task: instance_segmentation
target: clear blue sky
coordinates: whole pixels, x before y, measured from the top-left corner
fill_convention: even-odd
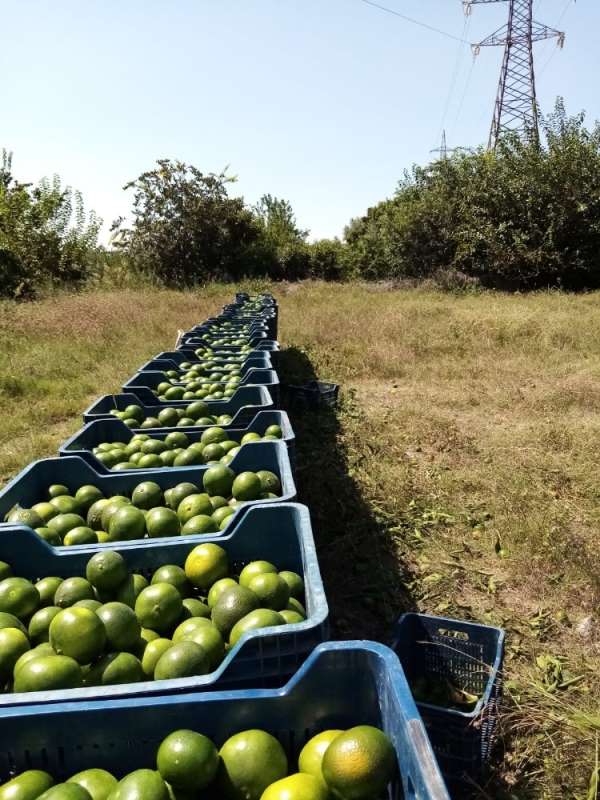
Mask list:
[[[151,0],[6,0],[0,4],[2,28],[0,146],[13,150],[15,174],[22,180],[35,180],[55,172],[84,193],[85,201],[108,222],[129,209],[130,199],[121,186],[162,157],[180,158],[210,172],[229,166],[240,179],[233,191],[253,203],[266,191],[291,200],[299,221],[314,237],[340,235],[346,222],[392,192],[405,167],[430,159],[429,150],[439,144],[442,123],[446,126],[450,145],[475,145],[487,139],[502,50],[483,49],[472,70],[468,47],[353,0]],[[565,96],[570,113],[586,108],[590,122],[600,116],[599,1],[537,0],[536,16],[553,27],[568,6],[560,25],[568,32],[565,49],[553,56],[555,42],[537,45],[539,96],[543,110],[549,110],[558,94]],[[462,37],[465,23],[460,0],[379,0],[381,4]],[[469,41],[479,40],[506,21],[506,3],[476,6],[465,34]]]

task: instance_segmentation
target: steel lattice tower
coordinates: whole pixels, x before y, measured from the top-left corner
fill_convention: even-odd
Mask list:
[[[526,132],[530,130],[537,139],[538,135],[538,116],[533,49],[534,42],[557,37],[560,47],[564,44],[564,34],[538,22],[533,19],[533,0],[463,0],[465,13],[469,14],[473,5],[505,2],[509,3],[508,23],[473,47],[476,56],[481,47],[494,46],[504,46],[504,54],[488,145],[489,149],[495,147],[501,134],[508,131]]]

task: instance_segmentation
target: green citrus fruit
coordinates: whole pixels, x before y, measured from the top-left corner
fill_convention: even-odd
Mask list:
[[[28,635],[31,642],[36,645],[45,642],[49,641],[49,627],[52,620],[61,610],[58,606],[45,606],[34,613],[29,622],[28,629]]]
[[[91,800],[90,794],[81,786],[77,784],[63,783],[59,783],[48,789],[43,794],[39,796],[38,800]]]
[[[100,528],[95,528],[98,530],[108,531],[111,518],[121,507],[130,505],[131,501],[127,498],[123,496],[116,496],[111,498],[102,508],[100,516]]]
[[[97,533],[90,528],[85,526],[80,526],[69,531],[65,536],[63,540],[63,546],[73,546],[83,544],[91,544],[99,542],[98,541]]]
[[[91,485],[83,485],[75,492],[75,497],[83,513],[83,512],[87,513],[90,507],[99,500],[105,498],[102,492],[98,487]]]
[[[209,467],[204,474],[203,479],[203,485],[208,495],[215,496],[230,497],[235,478],[235,473],[228,467],[222,464]]]
[[[23,509],[19,508],[12,511],[8,514],[7,521],[12,524],[19,525],[25,525],[35,529],[44,526],[44,521],[41,516],[31,509]]]
[[[181,595],[175,587],[167,583],[157,583],[143,589],[138,596],[135,603],[135,613],[140,623],[144,627],[162,633],[170,631],[181,617],[183,608]]]
[[[163,501],[163,492],[159,485],[151,481],[145,481],[138,485],[134,490],[132,494],[132,504],[138,508],[147,510],[162,505]]]
[[[183,526],[189,519],[198,515],[211,515],[213,510],[208,494],[202,493],[197,494],[192,494],[187,496],[182,500],[177,509],[177,516]]]
[[[183,612],[182,617],[183,619],[190,618],[210,618],[210,609],[205,603],[195,598],[183,598]]]
[[[186,482],[178,484],[170,490],[169,489],[170,495],[167,504],[171,509],[177,510],[181,502],[188,496],[198,493],[198,487],[192,483]]]
[[[110,502],[108,499],[104,498],[94,502],[87,512],[87,525],[95,531],[102,530],[102,513],[104,509]]]
[[[137,657],[129,652],[114,652],[103,656],[94,664],[85,677],[84,681],[87,686],[103,686],[136,683],[144,680],[145,678],[141,663]]]
[[[189,438],[184,432],[173,431],[166,436],[164,440],[168,447],[174,448],[178,447],[185,448],[189,445]]]
[[[91,768],[78,773],[69,778],[67,782],[77,784],[87,791],[93,800],[106,800],[118,783],[115,777],[103,769]]]
[[[29,617],[40,605],[40,596],[38,591],[32,583],[24,578],[16,577],[10,577],[0,581],[0,611],[9,613],[14,615],[21,619]]]
[[[88,664],[101,654],[106,644],[106,634],[104,626],[97,614],[88,609],[79,607],[64,609],[51,621],[49,631],[51,645],[59,655],[65,655],[75,659],[79,664]]]
[[[290,593],[288,584],[277,573],[261,573],[251,578],[248,584],[248,589],[254,593],[259,599],[259,605],[264,608],[268,608],[278,611],[286,608],[289,599]]]
[[[75,604],[77,601],[85,599],[95,599],[94,591],[92,586],[88,580],[80,577],[73,577],[63,580],[56,590],[54,598],[54,605],[63,608],[67,608]]]
[[[214,780],[219,764],[219,758],[217,750],[211,740],[201,734],[188,730],[178,730],[166,737],[160,745],[157,755],[157,768],[164,780],[176,788],[196,793],[205,788]]]
[[[105,550],[95,554],[88,562],[86,569],[86,575],[87,579],[94,587],[103,592],[112,592],[122,585],[129,573],[127,563],[121,554],[111,550]]]
[[[223,442],[228,438],[227,434],[221,427],[212,426],[203,431],[201,438],[202,444],[206,445]]]
[[[54,784],[54,779],[46,772],[39,770],[26,770],[0,786],[0,800],[35,800]]]
[[[70,657],[63,655],[44,655],[30,659],[15,671],[14,682],[14,692],[22,692],[43,691],[75,688],[80,686],[82,681],[81,669],[77,661]]]
[[[259,800],[268,786],[286,776],[288,769],[287,757],[280,743],[273,736],[262,730],[247,730],[230,737],[223,745],[219,752],[220,762],[216,785],[220,795],[228,800]]]
[[[36,513],[41,520],[43,524],[46,524],[49,520],[58,515],[59,511],[50,502],[41,502],[33,505],[30,511]],[[30,523],[24,522],[22,524],[28,524]]]
[[[272,472],[267,470],[260,470],[256,473],[261,483],[263,493],[264,492],[269,492],[278,495],[281,491],[281,483],[279,477]]]
[[[149,678],[153,678],[154,672],[156,665],[161,657],[169,648],[173,646],[174,642],[166,638],[158,638],[151,641],[146,645],[142,658],[142,667],[145,675]]]
[[[126,775],[119,783],[117,789],[112,792],[111,800],[169,800],[169,794],[164,781],[158,772],[148,769],[140,769]]]
[[[7,628],[0,629],[0,679],[4,684],[12,675],[13,670],[18,659],[26,652],[30,650],[30,645],[28,637],[18,628]]]
[[[234,578],[225,577],[215,582],[211,587],[207,597],[207,601],[209,608],[213,608],[220,595],[227,589],[238,585]]]
[[[80,514],[82,510],[81,504],[73,497],[69,495],[62,495],[52,499],[48,502],[57,509],[60,514]]]
[[[396,756],[394,748],[388,737],[380,729],[365,725],[351,728],[334,739],[326,750],[322,762],[322,773],[326,783],[334,795],[349,800],[370,800],[381,795],[394,776],[396,765]]]
[[[330,796],[329,791],[323,782],[311,775],[302,773],[296,773],[282,779],[272,784],[266,789],[261,797],[261,800],[329,800]]]
[[[20,630],[24,633],[27,633],[27,629],[25,626],[14,614],[6,612],[0,612],[0,629],[6,628],[8,627],[12,628],[16,628]]]
[[[147,513],[145,522],[149,538],[156,538],[168,536],[176,536],[180,534],[181,526],[178,516],[172,509],[164,507],[155,507]]]
[[[283,434],[282,430],[280,426],[276,424],[271,425],[265,430],[264,435],[268,436],[272,436],[278,439],[282,438]]]
[[[152,577],[151,584],[162,583],[168,583],[172,585],[179,591],[180,595],[184,598],[189,596],[192,588],[187,578],[183,569],[177,565],[167,564],[156,570]]]
[[[108,648],[115,651],[133,651],[139,642],[141,629],[137,618],[132,608],[121,602],[110,602],[101,606],[96,612],[104,625]]]
[[[73,608],[86,608],[92,611],[96,612],[102,606],[101,602],[95,599],[84,599],[78,601],[71,606]]]
[[[300,772],[309,774],[316,778],[325,786],[326,786],[321,770],[323,757],[331,742],[340,735],[344,731],[335,729],[329,729],[314,736],[307,742],[301,751],[298,760],[298,767]]]
[[[288,585],[290,592],[290,597],[294,597],[299,600],[303,598],[305,589],[302,577],[295,572],[286,570],[279,573],[279,577],[283,579]]]
[[[252,501],[257,499],[263,490],[260,479],[256,473],[248,471],[238,474],[233,482],[231,493],[236,500],[243,501]]]
[[[201,535],[218,531],[218,527],[212,516],[208,516],[204,514],[199,514],[187,520],[187,522],[182,526],[181,533],[182,536],[193,535]]]
[[[114,541],[133,540],[143,538],[145,533],[145,517],[142,511],[134,506],[127,505],[117,509],[110,519],[108,531],[110,541]]]
[[[176,426],[180,418],[177,409],[170,407],[162,409],[159,413],[158,418],[159,426],[168,427],[172,427]]]
[[[49,487],[48,492],[48,496],[52,499],[64,495],[69,495],[69,490],[66,486],[58,484],[54,484]]]
[[[186,576],[191,583],[198,588],[208,590],[215,581],[227,576],[229,569],[229,563],[227,552],[221,547],[213,543],[207,543],[196,546],[188,555],[184,567]]]
[[[305,618],[306,618],[306,610],[302,603],[295,598],[291,597],[290,598],[287,605],[288,610],[297,612]]]
[[[240,575],[239,581],[240,585],[248,587],[251,580],[257,575],[265,573],[273,573],[277,574],[277,569],[274,565],[267,561],[262,560],[258,560],[248,563],[243,569]]]
[[[207,654],[201,646],[192,641],[184,640],[175,644],[164,653],[157,662],[154,673],[154,680],[175,679],[207,674],[209,670],[209,663]]]
[[[47,525],[48,529],[59,536],[63,540],[68,532],[78,527],[86,527],[86,522],[82,517],[74,513],[62,513],[52,518]]]
[[[208,417],[209,413],[209,406],[205,403],[199,400],[192,403],[186,407],[185,413],[186,417],[188,417],[194,420],[197,420],[203,417]]]
[[[302,615],[295,611],[292,611],[286,608],[277,612],[283,617],[286,624],[298,624],[306,620],[305,616]]]
[[[48,576],[40,580],[35,584],[35,588],[37,589],[40,596],[40,606],[42,607],[52,605],[54,601],[54,597],[57,589],[63,581],[61,577]]]
[[[283,625],[285,621],[278,612],[268,609],[259,608],[252,611],[238,621],[233,627],[229,636],[229,643],[232,647],[247,632],[268,627]]]
[[[236,584],[223,590],[217,598],[211,612],[213,622],[223,636],[229,636],[232,629],[238,622],[251,612],[259,608],[260,603],[256,595],[249,589]]]
[[[41,657],[42,656],[55,656],[56,654],[49,642],[43,642],[29,650],[25,651],[17,660],[14,666],[13,675],[25,664],[32,659]]]
[[[201,618],[194,618],[203,623],[199,625],[192,631],[181,637],[180,641],[192,641],[201,646],[205,652],[208,660],[208,671],[214,670],[222,661],[225,655],[225,645],[223,637],[217,627],[208,620]]]

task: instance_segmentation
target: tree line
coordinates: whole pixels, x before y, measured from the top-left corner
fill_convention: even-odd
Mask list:
[[[0,296],[25,298],[48,286],[78,286],[107,274],[116,259],[125,272],[164,286],[186,288],[214,280],[231,281],[254,277],[293,281],[308,278],[331,280],[428,280],[447,288],[483,287],[510,290],[526,290],[553,287],[575,290],[600,287],[600,124],[587,128],[583,114],[569,118],[560,100],[552,114],[541,122],[541,135],[506,135],[493,152],[481,148],[407,170],[393,195],[349,222],[341,239],[309,240],[309,232],[299,227],[291,203],[266,193],[254,207],[229,193],[234,179],[224,173],[206,173],[181,161],[165,159],[123,187],[133,193],[130,221],[116,220],[109,249],[97,245],[101,222],[92,212],[86,215],[81,196],[55,179],[34,185],[20,183],[13,177],[11,157],[5,151],[0,169]]]

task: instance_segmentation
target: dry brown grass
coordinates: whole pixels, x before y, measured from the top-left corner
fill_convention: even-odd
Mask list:
[[[215,287],[205,291],[184,293],[150,290],[57,295],[41,302],[21,304],[0,303],[0,399],[3,420],[0,425],[0,479],[4,479],[33,459],[54,453],[60,443],[80,426],[81,412],[99,395],[115,392],[141,363],[159,351],[174,348],[178,329],[186,329],[214,313],[231,295],[229,290]]]
[[[338,413],[294,418],[298,438],[300,498],[311,507],[336,636],[386,638],[392,621],[403,609],[414,608],[501,624],[508,629],[506,674],[514,699],[507,709],[504,752],[484,797],[583,798],[594,763],[599,699],[600,629],[598,622],[598,545],[600,449],[600,295],[454,296],[439,292],[309,284],[272,287],[280,302],[280,338],[287,349],[283,365],[287,375],[315,374],[342,383],[344,400]],[[147,291],[63,296],[32,305],[0,305],[0,475],[6,477],[35,457],[54,454],[60,441],[80,425],[80,413],[96,395],[114,390],[150,355],[173,345],[176,331],[210,315],[234,292],[232,286],[196,293]],[[564,657],[564,676],[583,676],[576,684],[549,693],[535,658],[545,654]],[[578,624],[589,615],[592,622],[586,637],[578,633]]]
[[[338,470],[338,480],[303,478],[305,495],[316,517],[320,539],[331,538],[322,555],[340,635],[382,636],[401,606],[497,623],[508,629],[507,676],[519,693],[522,710],[510,718],[503,763],[487,789],[489,796],[552,797],[584,796],[595,758],[595,729],[590,723],[572,727],[568,721],[582,709],[599,713],[600,628],[598,621],[597,525],[599,516],[600,420],[600,295],[458,296],[419,290],[378,292],[314,285],[281,300],[282,339],[306,351],[320,376],[338,381],[355,396],[338,417],[338,428],[331,437],[345,452],[342,461],[325,462],[328,470]],[[583,675],[582,681],[546,696],[536,657],[547,653],[565,657],[565,675]],[[357,574],[354,595],[346,582],[348,556],[368,562],[367,577]],[[427,526],[419,514],[433,511],[450,514],[451,522]],[[593,623],[587,637],[578,633],[578,624],[590,615]],[[392,550],[395,566],[381,556],[386,547]],[[332,498],[337,491],[344,499],[339,509]],[[310,440],[309,451],[318,452],[318,441]],[[416,528],[424,535],[417,541],[411,537]],[[351,486],[340,475],[349,469]],[[350,544],[343,530],[352,530]]]

